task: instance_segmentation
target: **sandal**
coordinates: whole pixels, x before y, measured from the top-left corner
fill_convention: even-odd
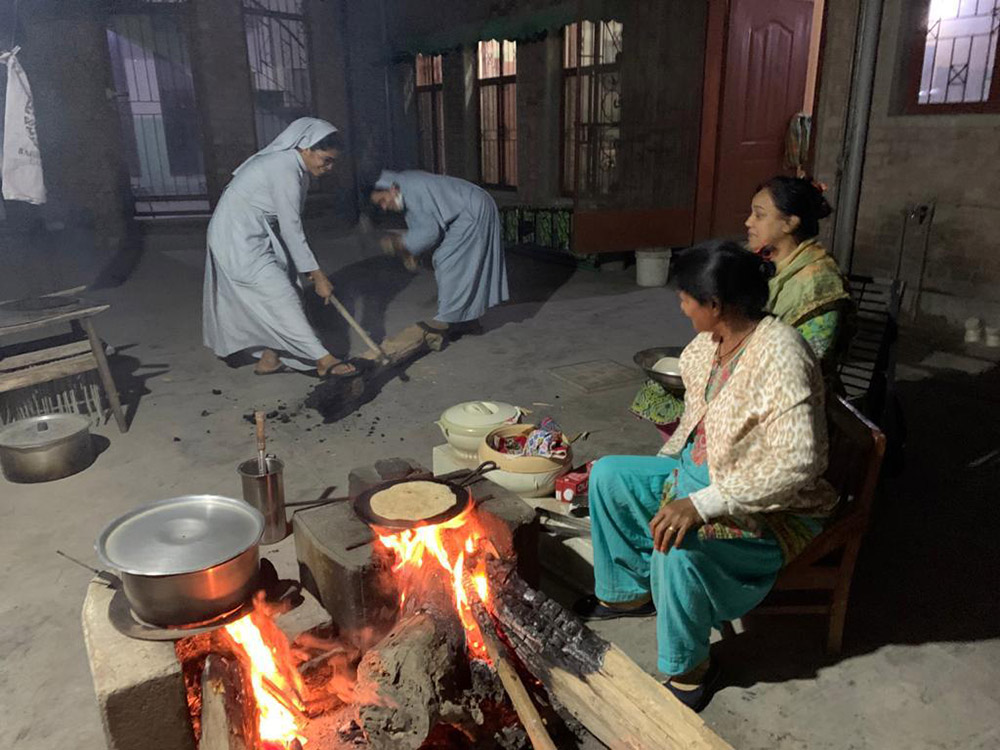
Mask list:
[[[706,707],[714,693],[721,671],[717,662],[713,660],[710,664],[703,681],[697,688],[690,690],[685,690],[675,686],[669,678],[663,684],[679,701],[696,713],[700,712]]]
[[[577,601],[572,608],[577,616],[586,621],[594,621],[627,618],[648,617],[656,614],[656,609],[652,600],[633,608],[625,609],[610,607],[604,604],[594,595],[588,595]]]
[[[439,328],[426,321],[419,321],[415,324],[426,333],[444,336],[448,336],[451,325],[447,324],[443,328]]]
[[[346,378],[356,376],[359,372],[357,367],[352,363],[345,361],[339,361],[322,373],[318,373],[320,380],[327,380],[335,378]]]

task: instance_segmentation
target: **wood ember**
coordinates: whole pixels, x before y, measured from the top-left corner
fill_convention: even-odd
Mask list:
[[[502,563],[492,562],[488,567],[494,596],[490,606],[494,615],[503,625],[503,635],[536,677],[541,677],[534,669],[545,670],[557,666],[579,677],[599,670],[610,644],[584,625],[580,620],[542,592],[529,587],[511,567]]]

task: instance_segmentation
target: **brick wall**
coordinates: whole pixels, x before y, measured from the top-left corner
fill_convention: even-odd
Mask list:
[[[902,0],[885,0],[873,101],[855,245],[854,270],[864,273],[891,274],[897,266],[904,206],[934,202],[936,210],[930,229],[920,302],[923,313],[943,316],[955,322],[967,315],[984,315],[1000,324],[1000,172],[996,168],[1000,154],[1000,115],[898,115],[902,82],[900,61],[906,54]],[[816,174],[835,186],[847,101],[857,2],[830,3],[817,124]],[[916,267],[923,252],[922,227],[910,223],[903,252],[903,269]]]

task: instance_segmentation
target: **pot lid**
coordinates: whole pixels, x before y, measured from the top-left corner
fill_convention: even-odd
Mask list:
[[[463,428],[482,428],[494,426],[508,422],[516,422],[521,413],[518,407],[507,403],[487,401],[471,401],[458,404],[447,409],[441,416],[441,421]]]
[[[0,447],[20,449],[43,448],[79,433],[89,432],[89,421],[80,415],[72,414],[48,414],[17,421],[0,429]]]
[[[264,520],[259,511],[242,501],[218,496],[206,495],[190,495],[155,502],[132,510],[109,524],[100,535],[95,545],[96,552],[104,564],[125,573],[160,576],[197,572],[232,559],[258,543],[264,531]]]

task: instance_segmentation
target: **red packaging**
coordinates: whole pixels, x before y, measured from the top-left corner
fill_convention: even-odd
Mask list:
[[[556,479],[555,490],[556,500],[567,503],[577,501],[587,494],[589,485],[589,476],[593,461],[585,465],[572,470]]]

